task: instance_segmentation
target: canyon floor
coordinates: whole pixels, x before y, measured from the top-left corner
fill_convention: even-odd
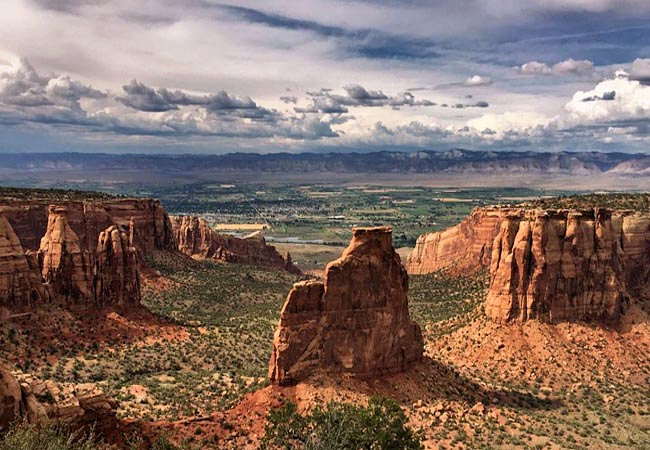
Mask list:
[[[119,414],[127,435],[147,437],[168,434],[176,444],[197,448],[256,448],[263,433],[267,411],[290,398],[303,412],[332,399],[363,404],[374,394],[395,398],[407,413],[411,427],[423,430],[425,448],[647,448],[650,444],[650,331],[647,311],[633,304],[619,329],[572,323],[549,325],[533,321],[520,325],[496,325],[483,316],[482,305],[486,287],[485,275],[457,278],[441,272],[410,277],[410,309],[413,318],[423,326],[426,359],[403,374],[372,380],[320,376],[290,387],[269,386],[266,380],[270,345],[282,302],[296,276],[266,269],[196,260],[162,252],[149,261],[141,311],[127,313],[118,309],[99,310],[90,316],[56,310],[40,312],[36,321],[16,317],[0,336],[1,349],[15,367],[58,382],[93,382],[119,401]]]

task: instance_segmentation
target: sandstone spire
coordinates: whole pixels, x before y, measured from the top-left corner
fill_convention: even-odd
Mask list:
[[[269,372],[270,380],[283,384],[299,381],[318,371],[355,374],[361,376],[374,376],[402,371],[422,358],[423,344],[420,328],[409,316],[407,295],[408,275],[392,245],[391,227],[354,228],[352,240],[340,258],[328,264],[324,281],[309,281],[296,283],[290,292],[282,310],[279,324],[275,334]]]
[[[83,303],[94,298],[91,255],[89,251],[83,248],[77,235],[68,224],[64,207],[50,206],[47,230],[41,241],[39,253],[39,261],[45,282],[52,288],[53,294],[67,304]]]

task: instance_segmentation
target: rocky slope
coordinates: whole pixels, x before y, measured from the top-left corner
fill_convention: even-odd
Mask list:
[[[317,372],[346,373],[362,376],[374,376],[402,371],[422,358],[423,344],[420,328],[409,316],[407,295],[408,276],[392,246],[391,228],[355,228],[353,238],[340,258],[327,265],[324,281],[309,281],[296,283],[287,298],[282,310],[279,324],[275,334],[268,376],[274,383],[287,384],[302,380]]]
[[[580,320],[614,321],[619,318],[630,298],[643,297],[650,277],[647,265],[650,255],[650,215],[631,211],[600,208],[567,209],[511,208],[489,208],[478,208],[460,224],[443,232],[421,235],[408,261],[408,272],[420,274],[443,269],[453,272],[471,273],[489,267],[490,283],[486,303],[486,314],[498,322],[538,319],[545,321]]]
[[[38,380],[30,375],[21,374],[16,376],[6,369],[0,366],[0,430],[5,430],[14,422],[24,422],[40,425],[52,421],[59,421],[70,425],[76,429],[83,427],[91,427],[99,433],[106,433],[114,431],[117,425],[116,410],[117,403],[108,397],[100,390],[89,384],[58,386],[54,382]]]
[[[217,233],[204,219],[193,216],[178,216],[172,218],[172,225],[179,250],[187,255],[207,259],[216,259],[222,261],[284,269],[292,273],[301,274],[300,270],[294,266],[289,254],[285,260],[276,250],[274,246],[267,245],[261,234],[252,235],[246,238],[242,238]]]
[[[407,271],[412,274],[425,274],[444,269],[454,272],[472,273],[485,267],[489,266],[493,242],[500,229],[501,224],[508,214],[508,210],[496,208],[477,208],[461,223],[444,231],[424,234],[418,238],[414,249],[407,259]]]

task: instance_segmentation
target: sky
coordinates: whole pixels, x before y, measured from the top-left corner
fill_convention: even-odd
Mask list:
[[[0,153],[67,151],[149,153],[299,152],[303,151],[444,150],[452,148],[535,151],[616,151],[650,153],[650,1],[644,0],[226,0],[3,0],[0,22]]]

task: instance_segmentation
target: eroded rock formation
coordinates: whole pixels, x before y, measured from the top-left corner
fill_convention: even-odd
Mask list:
[[[100,233],[112,225],[116,225],[123,230],[131,229],[132,243],[142,254],[148,255],[157,250],[177,250],[170,219],[159,201],[150,199],[112,198],[104,200],[55,201],[51,199],[22,200],[0,199],[0,214],[4,215],[12,226],[24,249],[35,251],[39,250],[41,238],[45,235],[48,226],[49,206],[54,205],[65,209],[67,223],[77,236],[82,247],[90,252],[94,252]]]
[[[178,216],[172,218],[172,224],[179,250],[187,255],[207,259],[216,259],[222,261],[284,269],[292,273],[300,274],[300,270],[294,266],[291,260],[283,258],[273,246],[267,244],[261,234],[254,234],[244,238],[239,238],[234,236],[217,233],[204,219],[193,216]]]
[[[486,315],[500,322],[534,319],[553,322],[567,320],[614,321],[622,314],[631,296],[635,296],[649,282],[647,264],[650,257],[650,216],[598,208],[589,210],[522,210],[517,214],[512,214],[503,223],[494,243],[490,270],[491,278],[486,304]]]
[[[422,358],[423,342],[420,328],[409,316],[407,295],[408,275],[392,245],[391,229],[384,227],[354,229],[353,239],[340,258],[327,264],[324,281],[308,281],[296,283],[290,292],[283,307],[278,327],[275,333],[268,377],[273,381],[284,384],[300,381],[319,371],[354,374],[360,376],[374,376],[399,372]]]
[[[71,425],[75,428],[84,427],[91,427],[99,433],[105,433],[113,431],[117,425],[116,411],[117,403],[91,384],[59,386],[50,381],[42,381],[30,375],[23,374],[16,376],[0,365],[0,430],[5,430],[13,423],[26,421],[31,424],[42,424],[52,421],[60,421]]]
[[[131,239],[127,233],[119,230],[118,226],[112,225],[99,235],[96,251],[94,274],[94,287],[96,299],[99,304],[116,304],[122,306],[129,304],[138,304],[140,299],[140,286],[137,251],[131,244]]]
[[[407,262],[407,271],[412,274],[424,274],[443,269],[458,273],[471,273],[488,266],[490,262],[493,241],[498,233],[502,222],[507,214],[507,210],[496,208],[480,208],[473,210],[469,217],[457,225],[444,231],[424,234],[418,237],[414,250],[409,256]]]
[[[16,309],[28,308],[35,304],[44,303],[49,300],[49,294],[42,282],[40,271],[34,254],[25,252],[18,238],[6,218],[0,213],[0,306],[8,307]]]
[[[38,257],[44,281],[51,289],[53,293],[67,305],[73,305],[86,302],[95,299],[91,252],[82,247],[80,239],[68,224],[65,207],[54,206],[50,208],[47,230],[41,241]]]

